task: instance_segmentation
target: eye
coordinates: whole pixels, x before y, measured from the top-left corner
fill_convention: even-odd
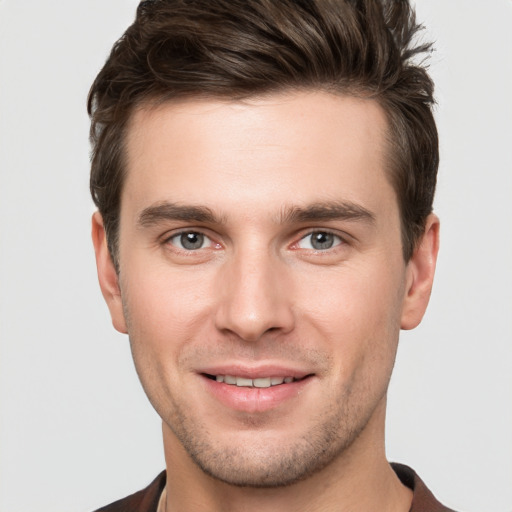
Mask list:
[[[180,249],[188,251],[193,251],[213,246],[213,243],[208,237],[203,234],[199,232],[191,231],[186,232],[182,232],[172,236],[168,240],[169,243]]]
[[[305,236],[298,242],[297,246],[301,249],[306,249],[318,251],[324,251],[332,248],[342,243],[342,239],[338,236],[332,233],[324,231],[314,231]]]

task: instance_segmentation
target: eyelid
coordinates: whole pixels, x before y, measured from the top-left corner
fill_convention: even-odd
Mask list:
[[[166,232],[161,238],[161,243],[164,245],[171,245],[175,250],[188,253],[197,252],[204,249],[215,248],[220,248],[221,244],[216,241],[212,236],[208,234],[204,228],[198,228],[189,227],[185,228],[181,228],[174,230]],[[185,234],[189,234],[191,233],[201,235],[209,242],[208,245],[199,249],[188,249],[179,246],[172,242],[172,240]]]
[[[335,249],[341,245],[347,245],[349,242],[350,236],[346,234],[332,229],[326,228],[312,228],[301,232],[299,237],[292,243],[291,248],[294,249],[301,249],[321,253],[335,250]],[[316,233],[323,233],[331,235],[339,240],[331,247],[324,249],[307,248],[303,248],[299,247],[299,243],[308,237]]]
[[[189,253],[193,252],[197,252],[203,249],[213,248],[220,249],[224,245],[217,241],[215,236],[212,236],[209,232],[210,230],[201,226],[202,227],[182,227],[167,231],[159,237],[161,245],[172,245],[176,250]],[[326,252],[334,250],[341,245],[350,245],[354,238],[348,234],[331,228],[317,227],[302,229],[294,238],[294,240],[289,247],[291,249],[302,249],[297,245],[304,239],[316,233],[324,233],[329,234],[337,238],[338,242],[330,248],[326,249],[304,249],[317,252]],[[188,233],[195,233],[200,234],[206,238],[209,242],[208,246],[193,250],[183,248],[171,243],[172,239]]]

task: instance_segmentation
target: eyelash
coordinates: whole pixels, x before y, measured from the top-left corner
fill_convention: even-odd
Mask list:
[[[333,246],[320,249],[312,247],[306,249],[319,253],[327,252],[334,249],[340,245],[345,244],[346,242],[343,237],[338,234],[326,229],[318,229],[310,231],[304,235],[293,245],[297,246],[303,241],[315,235],[327,235],[333,238]]]
[[[196,252],[202,249],[211,248],[219,249],[222,246],[206,234],[199,230],[183,230],[165,238],[164,244],[170,244],[177,250],[181,252],[190,253]],[[339,246],[347,243],[344,237],[334,232],[327,229],[316,229],[308,232],[301,236],[299,240],[293,243],[290,247],[293,249],[298,250],[302,248],[298,245],[312,235],[327,235],[334,238],[332,247],[320,248],[309,247],[304,249],[318,253],[329,252]],[[195,235],[201,237],[201,246],[196,248],[189,248],[183,247],[183,235]],[[176,239],[180,240],[181,247],[177,246],[177,244],[172,241]],[[202,246],[207,240],[208,246],[204,247]]]
[[[220,248],[220,244],[213,241],[209,236],[202,232],[198,230],[186,230],[173,234],[165,239],[163,243],[173,245],[176,249],[180,251],[189,253],[198,251],[205,248],[209,248],[213,246]],[[194,235],[202,237],[202,241],[201,246],[208,240],[208,247],[199,247],[195,249],[188,249],[185,247],[183,247],[183,240],[181,240],[181,247],[179,247],[173,243],[173,239],[182,239],[182,237],[188,235]]]

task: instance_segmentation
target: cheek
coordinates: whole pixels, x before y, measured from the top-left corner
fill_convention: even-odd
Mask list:
[[[296,300],[305,315],[310,316],[327,329],[332,329],[341,332],[378,329],[384,323],[399,323],[404,287],[402,274],[384,265],[377,267],[368,265],[355,268],[347,266],[336,269],[308,273],[306,279],[301,278],[302,284],[297,289],[298,295]]]
[[[184,367],[182,363],[183,355],[194,341],[208,339],[208,323],[211,319],[209,303],[207,299],[210,289],[199,272],[193,273],[180,270],[173,272],[154,266],[131,267],[128,279],[121,279],[121,287],[129,335],[131,349],[135,366],[141,382],[150,401],[163,418],[168,412],[165,407],[173,396],[173,389],[180,389]],[[150,272],[136,269],[152,268]]]
[[[127,317],[128,328],[131,338],[135,340],[143,339],[146,344],[158,345],[163,344],[163,348],[178,345],[193,335],[196,330],[202,326],[209,315],[212,290],[210,284],[211,280],[199,270],[171,270],[167,267],[162,268],[147,266],[150,271],[144,271],[136,272],[132,269],[129,274],[129,280],[122,280],[122,291]]]
[[[404,287],[400,273],[388,266],[363,266],[358,269],[345,267],[329,273],[313,276],[304,283],[297,299],[302,302],[301,311],[304,328],[321,334],[320,341],[326,343],[325,349],[330,351],[333,356],[333,364],[337,366],[337,371],[345,378],[367,368],[372,368],[377,373],[387,373],[392,366],[398,340],[403,292]]]

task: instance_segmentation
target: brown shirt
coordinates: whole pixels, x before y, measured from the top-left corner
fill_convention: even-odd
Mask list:
[[[96,512],[156,512],[160,496],[165,486],[166,480],[166,474],[163,470],[148,487],[129,496],[97,510]],[[410,512],[454,512],[453,510],[446,507],[439,503],[423,482],[410,467],[400,464],[392,463],[391,465],[403,484],[408,487],[413,491],[413,500]]]

